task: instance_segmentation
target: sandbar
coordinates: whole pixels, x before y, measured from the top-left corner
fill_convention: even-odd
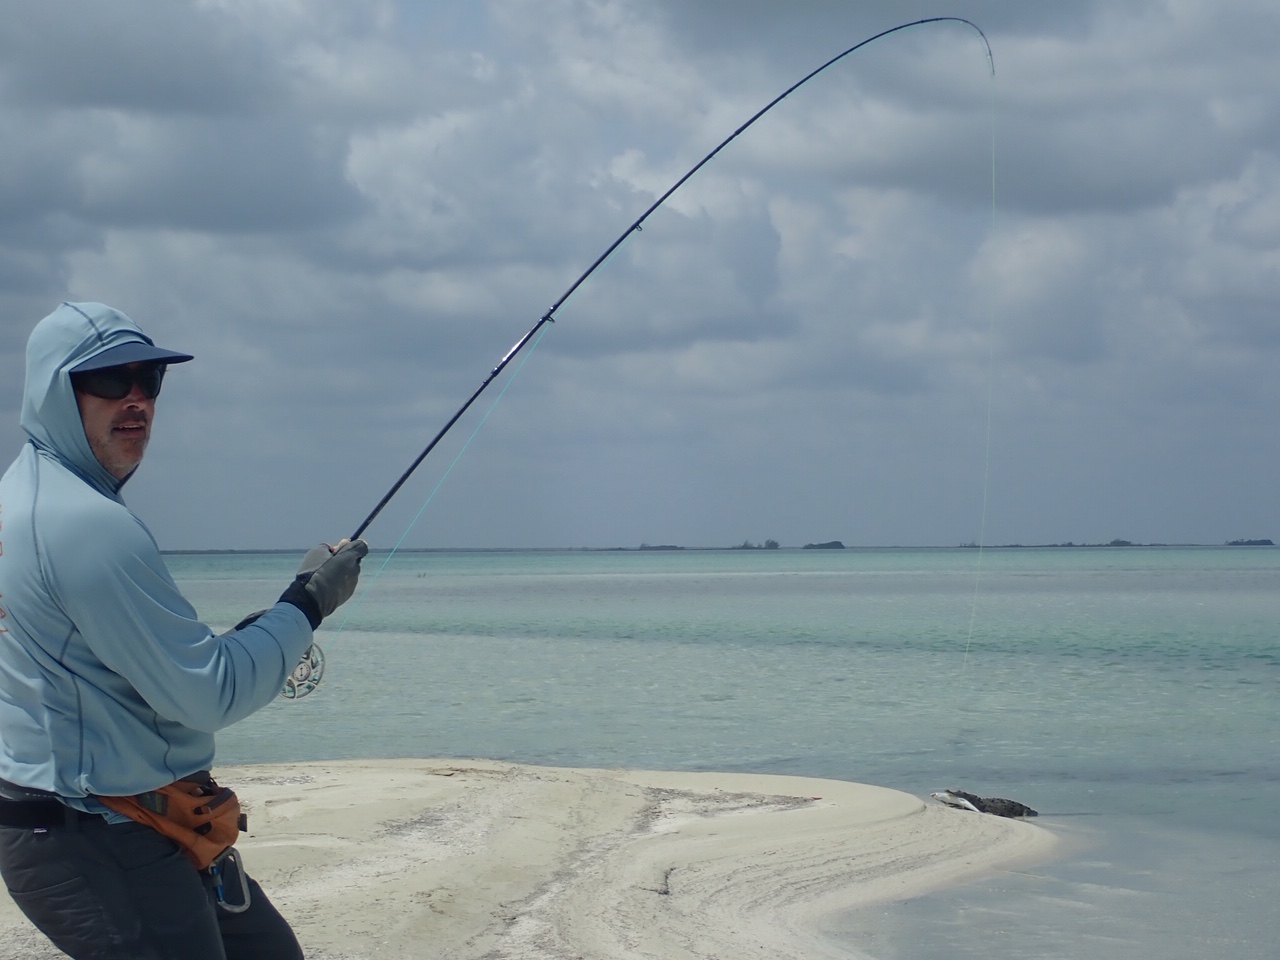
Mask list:
[[[248,869],[292,924],[309,960],[564,960],[680,960],[753,957],[847,959],[858,955],[817,935],[823,917],[932,891],[1048,858],[1056,840],[1034,824],[952,809],[900,791],[851,782],[769,775],[568,769],[479,760],[416,760],[336,761],[218,768],[218,781],[235,788],[249,817],[249,832],[238,844]],[[5,897],[0,899],[0,957],[31,960],[60,957]]]

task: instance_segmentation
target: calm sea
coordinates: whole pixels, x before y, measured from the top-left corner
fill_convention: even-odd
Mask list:
[[[919,795],[950,787],[1022,801],[1042,811],[1040,822],[1068,840],[1054,863],[832,921],[826,935],[877,960],[1108,958],[1275,960],[1280,950],[1280,548],[1151,548],[431,552],[369,556],[361,594],[324,626],[327,678],[311,698],[277,704],[220,735],[219,763],[365,757],[482,757],[552,765],[783,773],[878,783]],[[297,564],[293,555],[171,555],[170,568],[205,620],[221,628],[274,600]]]

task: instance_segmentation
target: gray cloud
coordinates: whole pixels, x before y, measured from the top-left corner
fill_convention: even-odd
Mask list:
[[[170,115],[227,115],[255,109],[281,95],[279,72],[273,64],[274,54],[266,38],[215,5],[126,0],[107,5],[78,3],[73,0],[6,0],[5,29],[0,36],[4,83],[10,94],[23,103],[43,109],[94,109]]]
[[[992,82],[977,36],[958,24],[929,25],[874,43],[789,99],[689,183],[570,300],[442,487],[410,542],[431,545],[633,545],[643,541],[721,545],[772,536],[788,544],[837,537],[853,543],[955,543],[978,538],[986,476],[992,541],[1204,540],[1277,535],[1275,442],[1280,157],[1276,11],[1260,0],[1046,4],[965,1],[924,4],[913,16],[969,16],[991,39],[998,74]],[[22,345],[30,326],[61,299],[100,299],[126,310],[157,338],[199,355],[166,385],[156,439],[128,497],[169,547],[289,546],[347,533],[508,348],[630,222],[700,157],[769,99],[831,55],[903,19],[899,4],[487,0],[426,5],[312,0],[299,4],[126,2],[89,6],[10,2],[0,49],[0,355],[3,446],[14,451]],[[370,533],[380,546],[397,538],[490,406],[486,395]]]

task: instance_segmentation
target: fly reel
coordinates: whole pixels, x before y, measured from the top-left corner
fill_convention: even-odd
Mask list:
[[[281,697],[287,700],[301,699],[314,691],[322,680],[325,666],[325,657],[318,644],[313,643],[305,652],[298,664],[287,678],[281,692]]]

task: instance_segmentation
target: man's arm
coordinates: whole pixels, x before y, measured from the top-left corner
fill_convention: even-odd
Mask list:
[[[105,519],[97,517],[96,536],[82,537],[73,552],[64,542],[45,556],[58,599],[77,629],[84,646],[101,664],[128,682],[159,715],[198,730],[211,732],[232,724],[266,705],[278,695],[285,678],[312,641],[312,628],[304,612],[290,603],[278,603],[250,626],[219,636],[200,620],[171,577],[148,530],[122,506]],[[74,655],[75,638],[69,639],[68,655]]]

